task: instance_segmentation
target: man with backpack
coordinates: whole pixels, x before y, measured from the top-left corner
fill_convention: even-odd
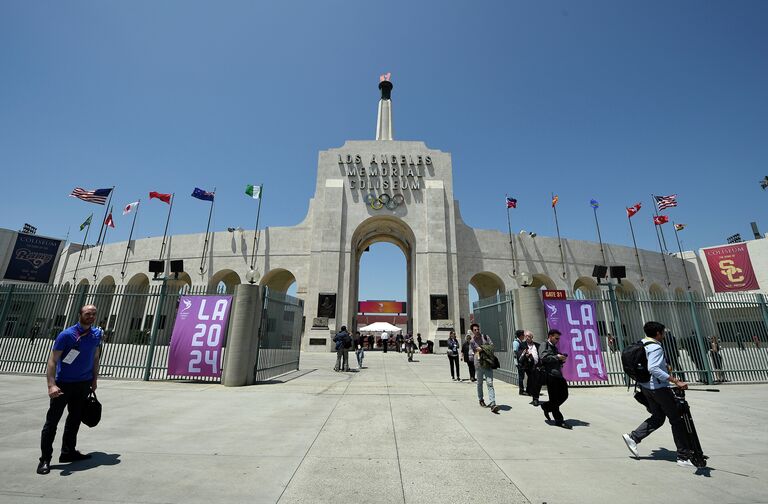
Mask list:
[[[489,404],[487,405],[493,413],[497,414],[500,408],[496,405],[493,381],[493,371],[495,363],[493,344],[489,336],[481,334],[478,323],[473,323],[470,327],[473,337],[470,343],[470,349],[474,355],[474,361],[476,366],[475,370],[477,382],[477,391],[480,407],[486,407],[483,395],[483,383],[485,382],[488,390]]]
[[[684,381],[670,374],[661,343],[665,335],[665,326],[658,322],[646,322],[643,328],[646,337],[638,343],[629,346],[622,354],[622,362],[626,372],[638,382],[641,392],[651,416],[630,433],[623,434],[623,438],[628,448],[635,458],[639,457],[637,444],[664,424],[665,417],[669,419],[675,444],[677,449],[677,465],[684,467],[695,467],[690,458],[690,448],[683,420],[670,384],[685,390],[689,387]]]
[[[347,330],[346,326],[341,326],[341,330],[334,336],[333,340],[335,343],[335,347],[337,354],[337,360],[333,371],[349,371],[349,350],[352,346],[352,339]]]

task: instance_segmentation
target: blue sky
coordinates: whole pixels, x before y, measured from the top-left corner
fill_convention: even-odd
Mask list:
[[[453,153],[455,192],[465,220],[470,226],[506,231],[505,191],[519,199],[512,227],[554,236],[549,192],[560,194],[560,225],[564,238],[596,239],[589,198],[600,200],[601,231],[606,242],[631,245],[624,207],[641,200],[645,207],[635,222],[639,247],[657,248],[650,216],[650,194],[679,193],[680,206],[670,211],[671,219],[688,224],[683,236],[686,249],[718,244],[736,231],[749,238],[751,220],[768,230],[768,193],[759,189],[758,180],[768,174],[768,2],[615,2],[272,2],[228,1],[36,2],[5,0],[0,5],[0,162],[5,190],[0,205],[0,227],[19,229],[25,221],[37,226],[41,234],[82,239],[77,227],[97,207],[66,197],[73,187],[116,187],[115,205],[119,207],[154,190],[178,193],[171,233],[204,232],[208,206],[188,196],[195,186],[218,191],[214,228],[254,227],[256,203],[243,195],[245,183],[265,183],[261,225],[282,226],[301,222],[314,189],[317,151],[342,145],[345,140],[374,138],[378,74],[393,72],[395,139],[425,141],[429,147]],[[404,283],[393,282],[389,273],[364,266],[361,297],[404,298]],[[162,235],[166,206],[154,200],[143,207],[138,222],[138,237]],[[120,216],[107,241],[127,240],[130,222]],[[398,256],[392,247],[379,245],[371,253]]]

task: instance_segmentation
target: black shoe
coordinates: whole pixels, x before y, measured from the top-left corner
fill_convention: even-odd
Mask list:
[[[531,404],[535,407],[541,406],[540,405],[541,403],[536,399],[535,399],[529,404]]]
[[[479,400],[479,405],[482,407],[487,407],[487,406],[483,399]]]
[[[542,402],[539,406],[541,407],[546,419],[550,421],[552,420],[549,412],[544,408],[544,404]]]
[[[567,430],[572,430],[572,426],[570,424],[564,423],[558,423],[560,424],[555,424],[559,427],[563,428]]]
[[[59,459],[59,463],[69,462],[73,462],[85,460],[90,459],[92,456],[89,454],[83,454],[79,451],[75,451],[71,453],[61,453]]]
[[[490,405],[490,408],[493,414],[498,414],[500,407],[494,403]]]
[[[48,460],[40,460],[36,470],[37,474],[45,475],[50,473],[50,461]]]

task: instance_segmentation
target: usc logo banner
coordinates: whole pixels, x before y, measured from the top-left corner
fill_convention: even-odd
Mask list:
[[[737,244],[704,250],[711,275],[715,292],[727,292],[757,290],[759,286],[755,276],[746,243]]]

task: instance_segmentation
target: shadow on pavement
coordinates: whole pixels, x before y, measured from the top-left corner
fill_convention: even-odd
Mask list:
[[[61,470],[60,476],[68,476],[76,472],[84,471],[95,468],[95,467],[116,465],[120,463],[120,454],[109,454],[102,452],[90,452],[91,458],[86,460],[64,464],[51,465],[51,470]]]

